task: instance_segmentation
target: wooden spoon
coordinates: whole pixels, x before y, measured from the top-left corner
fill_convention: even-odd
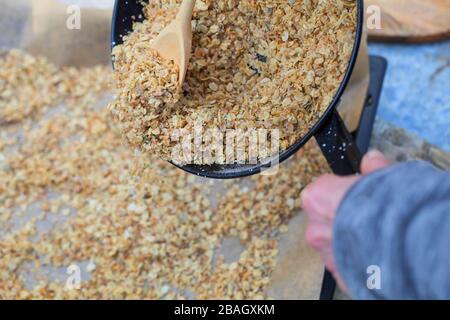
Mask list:
[[[185,79],[186,74],[191,53],[192,41],[192,28],[191,23],[193,11],[195,4],[195,0],[183,0],[176,18],[165,28],[164,28],[153,42],[152,46],[159,54],[163,59],[172,60],[179,66],[179,82],[181,86]]]

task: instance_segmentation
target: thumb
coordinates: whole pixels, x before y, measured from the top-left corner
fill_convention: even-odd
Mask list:
[[[380,151],[376,150],[372,150],[367,153],[364,157],[361,164],[361,173],[364,175],[369,174],[375,171],[388,167],[391,163],[387,159]]]

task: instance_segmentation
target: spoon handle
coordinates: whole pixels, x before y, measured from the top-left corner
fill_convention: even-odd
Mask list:
[[[182,4],[181,4],[177,18],[180,22],[185,23],[190,25],[191,23],[193,12],[195,5],[195,0],[183,0]]]

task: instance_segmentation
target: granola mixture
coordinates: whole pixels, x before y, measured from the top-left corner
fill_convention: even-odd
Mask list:
[[[346,72],[353,48],[356,25],[356,2],[349,0],[324,1],[320,0],[217,0],[197,0],[193,18],[193,53],[181,97],[176,103],[171,99],[149,98],[147,92],[142,93],[141,86],[147,76],[141,75],[143,62],[151,67],[152,54],[149,49],[151,42],[175,16],[181,0],[150,0],[144,11],[146,21],[135,24],[134,31],[124,38],[124,43],[114,49],[117,86],[117,99],[109,107],[121,124],[123,133],[132,146],[169,160],[174,142],[170,138],[176,128],[192,130],[196,121],[203,122],[205,129],[242,129],[275,128],[280,130],[280,149],[284,150],[306,134],[317,121],[331,102]],[[166,88],[171,89],[173,83],[169,81]],[[162,78],[158,85],[166,83]]]
[[[325,172],[327,167],[318,148],[311,144],[301,151],[274,176],[259,176],[227,182],[204,180],[187,174],[154,156],[135,154],[121,142],[121,133],[105,106],[109,101],[108,84],[101,81],[111,76],[110,71],[103,67],[81,70],[57,68],[45,60],[14,51],[1,58],[1,84],[18,93],[23,85],[39,82],[39,86],[29,98],[38,102],[31,113],[26,103],[20,102],[16,96],[3,96],[2,105],[14,112],[15,123],[0,123],[0,299],[47,299],[64,298],[87,299],[130,299],[237,298],[241,299],[268,298],[265,291],[276,263],[279,232],[286,231],[290,219],[300,211],[298,197],[303,188],[313,177]],[[226,261],[216,252],[226,237],[238,237],[246,249],[235,262]],[[72,267],[83,270],[79,291],[70,278]],[[46,92],[57,92],[58,99],[49,102],[38,99]],[[23,61],[27,61],[26,73],[23,68]],[[43,75],[40,70],[52,70]]]
[[[101,67],[77,69],[68,67],[62,72],[55,66],[46,62],[44,58],[26,55],[18,50],[12,50],[0,57],[0,124],[13,123],[44,113],[64,100],[68,106],[81,103],[89,100],[111,86],[109,72],[105,72],[106,68]]]
[[[142,146],[144,143],[145,134],[142,129],[148,121],[156,120],[164,114],[173,112],[171,108],[181,99],[181,89],[178,82],[178,68],[173,61],[167,61],[160,57],[154,49],[150,48],[149,41],[137,44],[134,48],[140,55],[134,58],[130,66],[120,66],[116,63],[116,69],[115,76],[116,82],[129,89],[117,97],[116,104],[111,106],[113,113],[116,114],[128,141],[135,146]],[[126,52],[122,52],[116,53],[115,59],[119,61],[126,58],[120,55]],[[116,105],[120,105],[122,109],[119,113],[116,110]]]

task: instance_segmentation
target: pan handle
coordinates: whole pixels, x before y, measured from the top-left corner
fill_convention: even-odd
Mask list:
[[[328,118],[315,135],[316,140],[332,170],[337,175],[345,176],[347,175],[351,175],[359,172],[362,158],[362,155],[355,142],[354,139],[347,129],[337,110],[333,110],[332,114]]]
[[[348,175],[352,175],[360,172],[360,166],[362,158],[362,155],[353,138],[347,129],[337,110],[335,108],[332,113],[314,136],[332,170],[335,174],[343,176]],[[326,270],[323,278],[322,287],[320,295],[320,300],[329,300],[333,299],[336,283],[330,272]]]

